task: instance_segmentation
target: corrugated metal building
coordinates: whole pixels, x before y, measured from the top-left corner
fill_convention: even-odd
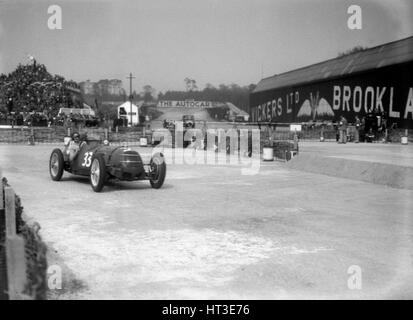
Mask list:
[[[261,80],[250,96],[250,112],[252,121],[279,123],[298,123],[312,121],[336,121],[343,114],[351,123],[357,115],[361,118],[371,111],[384,112],[390,125],[394,122],[400,128],[413,128],[413,37],[404,39],[371,48],[352,54],[319,63],[267,78]]]

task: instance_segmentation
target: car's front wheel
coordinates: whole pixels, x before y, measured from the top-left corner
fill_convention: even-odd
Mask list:
[[[61,178],[63,174],[64,166],[64,159],[62,151],[59,149],[54,149],[51,154],[49,162],[49,170],[51,178],[55,181],[59,181]]]
[[[160,153],[156,153],[152,158],[150,162],[150,176],[149,178],[152,188],[157,189],[161,188],[164,182],[166,174],[166,165],[165,160],[162,154]]]
[[[90,171],[90,181],[92,188],[95,192],[99,192],[103,189],[106,178],[106,169],[105,162],[104,158],[102,154],[98,154],[92,158],[92,161]]]

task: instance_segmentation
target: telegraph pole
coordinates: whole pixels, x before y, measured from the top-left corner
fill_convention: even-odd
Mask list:
[[[129,77],[126,78],[129,79],[130,85],[130,93],[129,97],[130,103],[130,125],[132,128],[132,97],[133,99],[132,94],[132,79],[137,78],[132,76],[132,73],[130,73]]]

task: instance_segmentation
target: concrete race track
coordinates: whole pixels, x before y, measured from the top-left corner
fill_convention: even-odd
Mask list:
[[[413,298],[413,226],[412,207],[413,191],[364,182],[289,169],[282,162],[264,162],[257,175],[242,175],[240,167],[168,164],[165,186],[159,190],[151,189],[147,181],[130,183],[113,181],[100,193],[94,193],[86,179],[65,174],[62,182],[52,182],[48,172],[48,160],[54,145],[0,145],[0,167],[17,193],[21,196],[26,215],[40,223],[42,236],[49,246],[49,265],[58,264],[63,270],[64,280],[62,289],[51,292],[50,298],[121,299],[216,299],[345,298]],[[361,268],[361,289],[350,289],[348,285],[352,265]],[[142,148],[142,152],[149,154],[151,150]]]

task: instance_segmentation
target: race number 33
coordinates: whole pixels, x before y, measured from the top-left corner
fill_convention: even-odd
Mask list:
[[[84,167],[90,167],[91,163],[91,159],[93,154],[93,152],[86,152],[84,155],[84,160],[82,164],[80,164]]]

